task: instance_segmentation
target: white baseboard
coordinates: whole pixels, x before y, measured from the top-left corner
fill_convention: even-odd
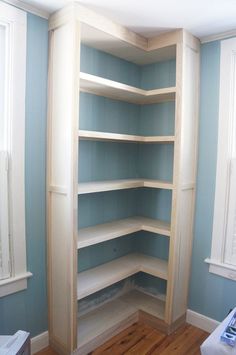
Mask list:
[[[188,323],[197,327],[205,331],[210,333],[213,332],[220,323],[220,322],[205,316],[201,314],[188,309],[187,311],[187,315],[186,319],[187,323]]]
[[[31,354],[34,354],[49,346],[49,336],[48,331],[46,331],[32,338],[31,339]]]

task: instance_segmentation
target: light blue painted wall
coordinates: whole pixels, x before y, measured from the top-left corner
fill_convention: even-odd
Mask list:
[[[84,45],[81,45],[81,60],[80,65],[81,71],[91,74],[99,76],[133,86],[139,87],[141,79],[141,74],[139,66],[127,61],[121,59],[106,53]]]
[[[116,100],[112,100],[104,97],[81,92],[80,95],[80,120],[79,125],[80,129],[91,130],[98,130],[108,132],[139,135],[139,133],[140,106]]]
[[[194,238],[192,262],[192,268],[189,297],[189,308],[195,311],[220,321],[226,316],[230,308],[236,307],[236,283],[219,276],[209,273],[209,266],[204,261],[205,258],[210,256],[214,207],[215,182],[216,172],[217,148],[219,97],[220,52],[220,41],[201,45],[201,83],[200,106],[199,154],[197,184],[196,208]]]
[[[142,88],[146,90],[171,86],[175,86],[176,72],[176,62],[174,59],[168,61],[150,64],[141,66],[113,56],[109,54],[84,45],[81,45],[81,71],[113,80],[133,86]]]
[[[175,86],[176,78],[176,63],[175,59],[167,61],[161,62],[141,66],[141,72],[140,87],[144,89],[149,90],[160,88],[169,87]]]
[[[27,260],[28,270],[32,272],[33,276],[28,282],[28,289],[6,297],[0,298],[0,334],[11,334],[20,329],[30,331],[32,336],[39,334],[47,329],[47,305],[46,282],[46,255],[45,194],[45,184],[46,166],[45,162],[46,146],[46,107],[47,85],[48,23],[46,20],[30,14],[28,14],[27,19],[28,23],[27,44],[27,68],[26,91],[26,129],[25,140],[26,144],[25,163],[26,211],[26,226]]]

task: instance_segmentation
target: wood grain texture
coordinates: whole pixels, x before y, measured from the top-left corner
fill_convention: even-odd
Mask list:
[[[58,355],[58,353],[54,351],[54,350],[49,347],[46,348],[35,354],[38,355]]]
[[[115,354],[120,354],[131,355],[131,354],[146,355],[200,355],[200,346],[209,334],[190,325],[186,325],[180,328],[169,336],[147,325],[140,323],[131,326],[110,340],[94,351],[90,353],[90,355]]]

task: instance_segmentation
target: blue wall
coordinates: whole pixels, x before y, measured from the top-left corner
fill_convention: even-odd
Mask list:
[[[27,19],[28,23],[27,42],[27,68],[26,91],[26,132],[25,136],[26,144],[26,151],[25,155],[26,161],[25,173],[26,199],[26,230],[27,252],[27,262],[28,270],[33,273],[33,277],[29,279],[27,290],[16,293],[6,297],[0,298],[0,334],[10,334],[20,329],[26,330],[30,331],[32,336],[39,334],[47,329],[47,304],[46,281],[46,249],[45,198],[45,185],[46,165],[45,161],[46,149],[46,109],[47,87],[47,65],[48,43],[48,21],[33,15],[28,14]]]
[[[195,231],[193,248],[192,269],[189,297],[189,308],[195,311],[220,321],[226,316],[230,308],[236,306],[236,283],[211,273],[209,273],[209,267],[204,261],[205,258],[210,256],[211,248],[212,231],[214,207],[215,181],[216,175],[217,148],[219,97],[220,54],[220,41],[201,45],[201,85],[200,108],[199,153],[196,202]]]

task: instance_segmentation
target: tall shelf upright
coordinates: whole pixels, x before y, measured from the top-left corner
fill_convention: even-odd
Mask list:
[[[195,187],[198,101],[199,41],[184,30],[177,30],[148,40],[75,3],[52,15],[50,22],[48,165],[48,240],[49,332],[51,345],[62,354],[78,353],[86,354],[110,337],[139,319],[169,333],[185,321],[187,305],[188,281],[191,253]],[[140,86],[126,81],[124,74],[119,82],[112,74],[103,76],[96,73],[83,71],[83,51],[110,63],[112,68],[118,63],[121,67],[125,66],[136,75],[141,70],[143,79]],[[108,107],[123,116],[123,112],[134,112],[129,129],[106,129],[107,123],[90,120],[86,100],[91,100],[93,111],[91,115],[96,116]],[[155,77],[155,63],[162,63],[174,60],[175,82],[165,87],[149,85],[147,77]],[[171,110],[174,130],[163,133],[152,127],[159,118],[155,116],[163,107],[158,104],[173,102],[175,111]],[[95,58],[85,58],[92,63]],[[158,288],[165,291],[159,294]],[[149,119],[151,109],[153,117]]]

